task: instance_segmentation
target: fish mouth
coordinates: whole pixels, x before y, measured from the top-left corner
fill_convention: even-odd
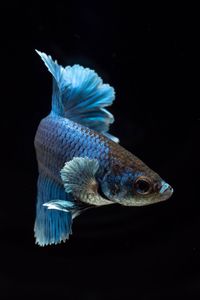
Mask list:
[[[161,188],[159,192],[161,201],[162,200],[165,200],[171,197],[173,193],[174,190],[173,189],[168,183],[164,182],[163,181]]]

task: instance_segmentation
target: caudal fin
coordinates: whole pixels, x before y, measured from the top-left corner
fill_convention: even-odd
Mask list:
[[[110,124],[114,122],[114,116],[104,107],[110,106],[113,102],[115,98],[115,90],[109,85],[103,83],[101,78],[97,74],[96,72],[88,68],[85,68],[79,65],[68,66],[64,68],[57,63],[57,61],[53,61],[51,57],[42,52],[36,50],[52,75],[53,77],[53,84],[52,107],[53,112],[59,115],[86,126],[105,135],[116,142],[118,142],[117,138],[108,133]]]

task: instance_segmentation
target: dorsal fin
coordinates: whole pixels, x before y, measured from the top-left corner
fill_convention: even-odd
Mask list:
[[[114,118],[112,114],[105,109],[105,107],[110,106],[113,102],[115,98],[115,92],[113,87],[108,84],[104,84],[96,72],[88,68],[85,68],[79,65],[68,66],[64,68],[52,60],[51,56],[48,56],[44,53],[36,50],[44,62],[53,77],[53,84],[52,107],[53,112],[90,128],[105,135],[116,142],[118,142],[118,138],[115,137],[108,133],[110,124],[114,122]]]

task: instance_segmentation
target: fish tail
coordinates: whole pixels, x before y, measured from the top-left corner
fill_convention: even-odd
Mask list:
[[[57,61],[53,61],[51,57],[52,56],[48,56],[44,53],[37,50],[36,51],[39,55],[52,75],[53,79],[52,103],[52,111],[57,114],[59,115],[63,115],[65,109],[63,101],[63,97],[69,89],[71,84],[67,82],[65,77],[65,69],[61,66],[58,65]]]
[[[104,107],[110,106],[113,102],[115,98],[115,92],[113,87],[108,84],[104,84],[102,80],[95,71],[76,64],[76,65],[64,67],[58,64],[57,61],[53,61],[51,57],[42,52],[36,50],[45,64],[49,71],[53,77],[52,111],[56,114],[88,127],[101,133],[107,135],[117,143],[118,139],[107,133],[109,129],[110,124],[114,122],[114,116]]]

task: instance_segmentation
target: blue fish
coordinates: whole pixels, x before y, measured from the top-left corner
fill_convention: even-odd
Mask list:
[[[112,104],[115,98],[115,91],[110,85],[104,84],[96,72],[78,65],[63,67],[46,54],[36,50],[52,75],[53,80],[52,108],[49,115],[41,120],[37,130],[34,143],[36,152],[39,173],[37,187],[37,198],[36,217],[34,229],[36,241],[40,246],[65,242],[72,233],[72,221],[78,215],[89,208],[116,203],[127,206],[142,206],[166,200],[172,195],[173,189],[156,173],[148,167],[138,158],[119,145],[119,140],[108,132],[110,124],[114,122],[114,116],[105,108]]]

